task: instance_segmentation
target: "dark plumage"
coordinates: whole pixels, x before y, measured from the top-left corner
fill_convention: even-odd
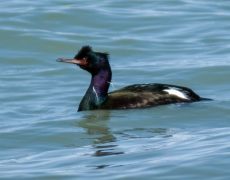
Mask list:
[[[186,103],[198,101],[205,99],[201,97],[188,88],[174,85],[162,84],[137,84],[128,86],[116,91],[108,93],[109,86],[111,81],[112,75],[107,53],[96,52],[92,50],[92,48],[88,46],[81,47],[81,49],[73,59],[67,59],[59,58],[58,61],[63,62],[77,64],[81,68],[89,72],[92,76],[90,85],[83,98],[80,103],[78,111],[100,109],[119,109],[142,108],[149,107],[167,104],[176,103]]]

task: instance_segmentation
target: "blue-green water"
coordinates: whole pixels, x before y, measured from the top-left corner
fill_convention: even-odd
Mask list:
[[[0,98],[1,102],[0,117],[0,179],[98,179],[102,180],[119,179],[184,179],[188,180],[199,179],[230,179],[230,173],[230,67],[230,2],[222,0],[218,1],[214,0],[158,0],[128,1],[110,0],[97,2],[92,0],[78,1],[71,0],[65,1],[58,0],[46,1],[13,0],[0,2],[0,68]],[[77,107],[89,83],[90,78],[88,74],[77,67],[69,64],[62,64],[55,61],[59,57],[73,57],[80,47],[87,44],[91,45],[95,50],[109,52],[111,65],[113,69],[113,86],[109,90],[114,90],[130,84],[154,82],[176,84],[190,87],[202,96],[215,99],[214,101],[202,102],[185,105],[171,105],[139,110],[77,112]]]

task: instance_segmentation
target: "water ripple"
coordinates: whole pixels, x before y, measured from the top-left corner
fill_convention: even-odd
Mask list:
[[[64,0],[45,1],[14,0],[1,2],[0,21],[1,53],[0,90],[1,109],[0,134],[0,164],[1,178],[6,179],[75,179],[153,179],[211,179],[229,179],[229,118],[230,112],[229,84],[230,70],[229,51],[230,45],[229,26],[230,4],[224,1],[187,0],[143,1],[130,1],[112,0],[96,2],[90,0],[80,1]],[[76,66],[57,63],[56,59],[60,57],[73,57],[81,46],[87,44],[91,45],[97,51],[110,52],[110,60],[113,71],[113,90],[129,84],[155,82],[176,84],[190,87],[204,97],[214,98],[214,101],[196,103],[185,105],[173,105],[147,109],[120,111],[98,111],[77,113],[76,109],[90,81],[90,76]]]

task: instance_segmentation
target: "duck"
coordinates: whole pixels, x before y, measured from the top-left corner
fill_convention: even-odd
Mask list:
[[[112,72],[111,67],[109,61],[109,54],[107,53],[94,51],[91,46],[82,46],[78,53],[72,59],[62,58],[58,58],[57,61],[61,62],[74,64],[78,66],[82,69],[90,73],[91,77],[91,80],[88,88],[79,105],[78,110],[79,111],[100,110],[98,109],[107,110],[132,109],[137,108],[145,108],[158,106],[163,105],[179,103],[188,103],[197,102],[203,100],[210,100],[207,98],[202,98],[192,90],[186,87],[168,84],[153,83],[145,84],[135,84],[127,86],[112,92],[108,92],[111,82],[112,78]]]

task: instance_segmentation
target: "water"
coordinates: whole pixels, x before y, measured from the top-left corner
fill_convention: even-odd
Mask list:
[[[230,98],[229,94],[230,66],[230,23],[230,2],[224,1],[189,0],[121,1],[110,0],[97,2],[92,0],[80,1],[69,0],[65,1],[56,0],[52,1],[43,1],[13,0],[0,3],[0,54],[1,58],[0,63],[0,95],[1,103],[0,118],[0,179],[9,179],[140,179],[230,179],[230,155]],[[202,96],[215,99],[209,102],[202,102],[185,105],[172,105],[140,110],[76,112],[77,107],[89,83],[90,78],[88,74],[77,67],[69,64],[62,64],[55,61],[59,57],[73,57],[80,47],[87,44],[91,45],[95,50],[109,52],[111,65],[113,70],[113,86],[110,90],[117,89],[129,84],[155,82],[176,84],[190,87]]]

